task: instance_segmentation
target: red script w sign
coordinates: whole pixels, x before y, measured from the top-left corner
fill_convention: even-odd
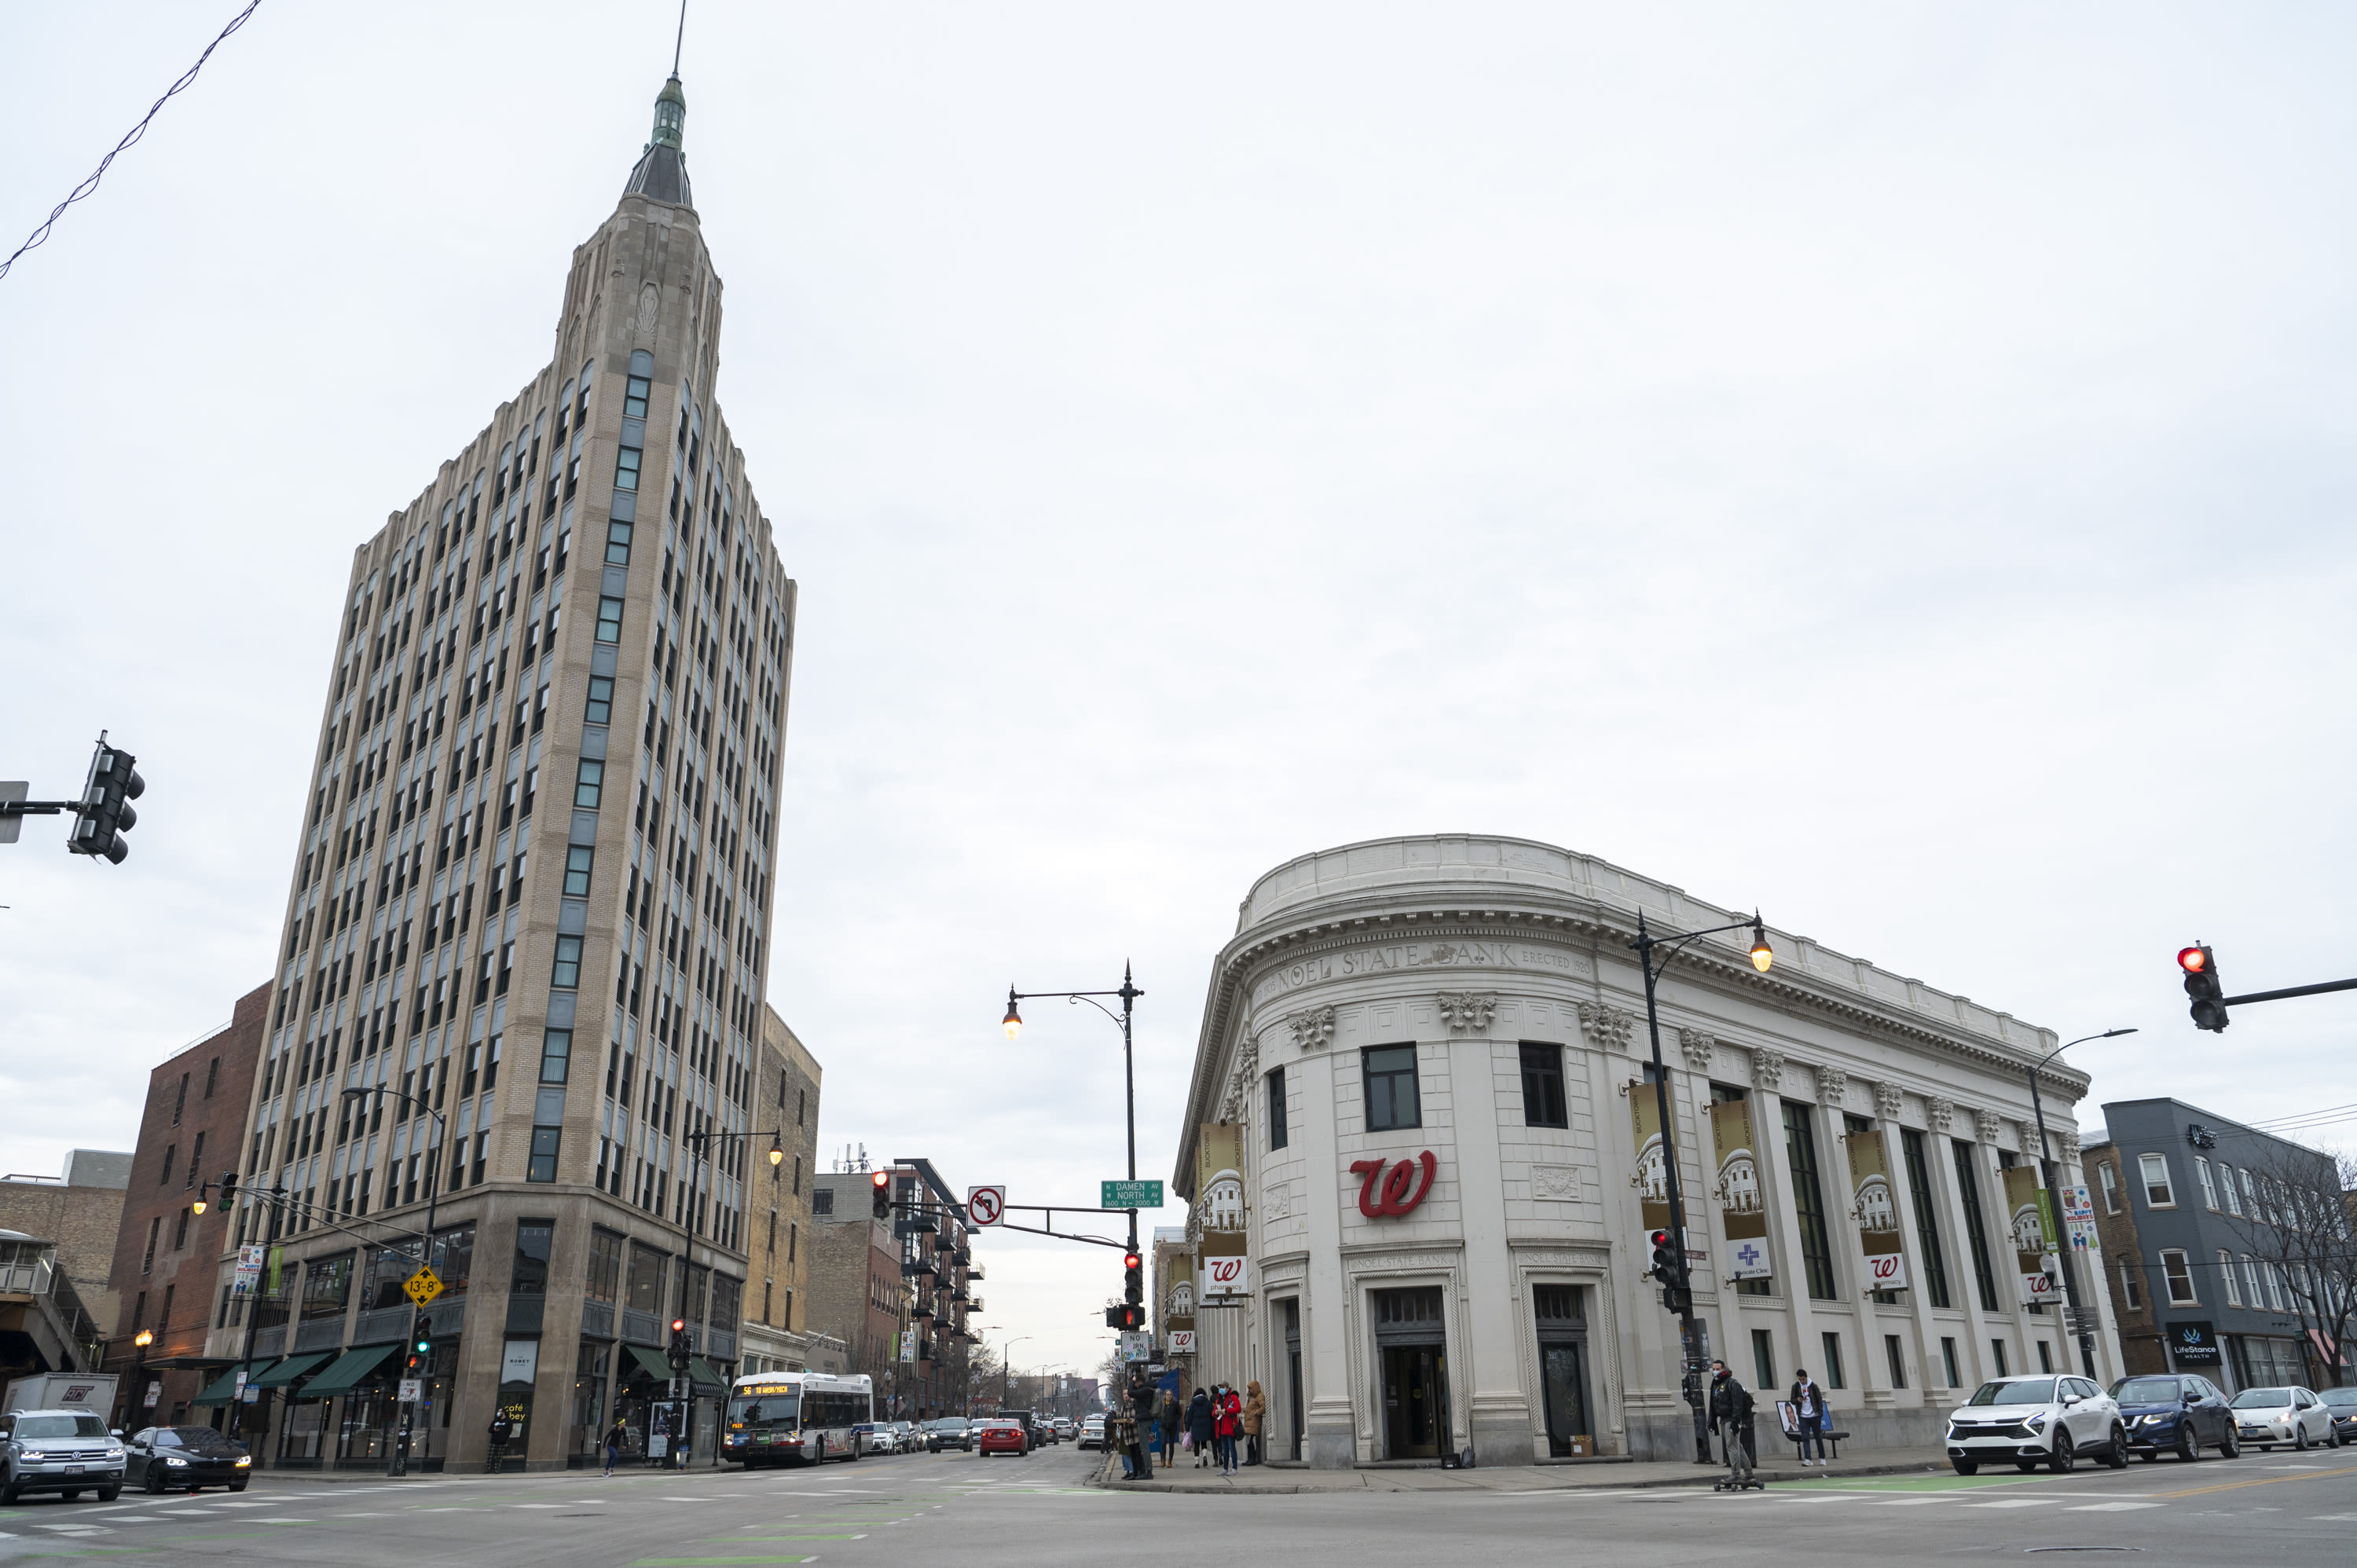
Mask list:
[[[1356,1161],[1350,1167],[1352,1174],[1363,1176],[1358,1205],[1362,1214],[1371,1219],[1404,1216],[1415,1210],[1428,1194],[1437,1174],[1437,1158],[1430,1150],[1423,1151],[1415,1161],[1402,1159],[1386,1170],[1382,1159]],[[1417,1165],[1421,1163],[1421,1185],[1416,1182]]]

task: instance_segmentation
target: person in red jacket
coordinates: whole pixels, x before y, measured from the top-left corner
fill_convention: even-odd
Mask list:
[[[1216,1452],[1222,1474],[1231,1476],[1237,1474],[1237,1438],[1242,1429],[1242,1401],[1234,1388],[1222,1384],[1217,1388],[1214,1397]]]

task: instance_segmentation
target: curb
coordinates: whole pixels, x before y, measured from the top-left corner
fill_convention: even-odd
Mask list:
[[[1493,1487],[1474,1483],[1448,1487],[1384,1487],[1373,1483],[1383,1471],[1355,1469],[1332,1474],[1351,1476],[1356,1484],[1236,1486],[1188,1481],[1131,1481],[1111,1475],[1097,1475],[1086,1484],[1116,1492],[1243,1497],[1345,1493],[1355,1491],[1418,1491],[1512,1494],[1708,1487],[1725,1477],[1723,1468],[1695,1466],[1702,1474],[1680,1477],[1647,1477],[1534,1486]],[[1911,1462],[1844,1466],[1841,1479],[1921,1474],[1947,1474],[1946,1466]],[[1792,1484],[1835,1478],[1830,1472],[1760,1468],[1755,1478],[1767,1483]]]

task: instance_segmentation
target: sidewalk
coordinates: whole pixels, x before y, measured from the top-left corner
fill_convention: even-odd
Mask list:
[[[1607,1460],[1468,1469],[1383,1466],[1329,1471],[1292,1466],[1247,1466],[1231,1479],[1194,1467],[1191,1455],[1146,1482],[1124,1481],[1115,1453],[1089,1483],[1116,1491],[1266,1495],[1367,1491],[1474,1491],[1515,1492],[1709,1486],[1726,1477],[1725,1467],[1684,1462],[1625,1462]],[[1756,1478],[1771,1483],[1837,1482],[1865,1477],[1949,1472],[1944,1447],[1928,1446],[1889,1449],[1851,1448],[1828,1469],[1800,1467],[1794,1458],[1780,1454],[1758,1468]]]

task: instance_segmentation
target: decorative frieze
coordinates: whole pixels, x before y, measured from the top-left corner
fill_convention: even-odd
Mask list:
[[[1336,1029],[1336,1008],[1330,1005],[1294,1012],[1286,1020],[1297,1049],[1307,1051],[1323,1048],[1330,1043]]]
[[[1781,1051],[1769,1047],[1754,1047],[1750,1053],[1753,1084],[1755,1088],[1772,1092],[1780,1090],[1782,1072],[1787,1059]]]
[[[1581,1002],[1577,1005],[1577,1014],[1582,1026],[1593,1045],[1603,1050],[1626,1053],[1630,1048],[1630,1038],[1635,1016],[1633,1011],[1600,1003]]]
[[[1566,1165],[1532,1165],[1531,1171],[1534,1198],[1540,1200],[1577,1202],[1582,1197],[1577,1168]]]
[[[1452,1035],[1486,1033],[1491,1022],[1498,1004],[1495,993],[1439,993],[1437,997],[1440,1016]]]

